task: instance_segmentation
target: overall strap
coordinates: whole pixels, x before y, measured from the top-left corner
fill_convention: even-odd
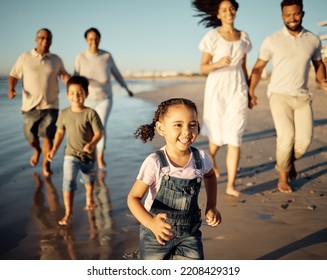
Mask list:
[[[158,150],[157,152],[156,150],[156,154],[159,160],[159,162],[161,166],[161,168],[169,166],[168,165],[168,163],[165,155],[163,151],[162,150]]]
[[[195,164],[196,169],[201,170],[202,170],[202,162],[198,149],[195,148],[191,146],[190,148],[194,158]],[[168,163],[166,157],[163,150],[159,150],[155,152],[159,160],[161,167],[161,168],[169,166],[168,165]]]
[[[202,160],[201,160],[199,152],[197,148],[190,146],[191,151],[193,155],[195,161],[195,165],[196,169],[201,170],[202,170]]]

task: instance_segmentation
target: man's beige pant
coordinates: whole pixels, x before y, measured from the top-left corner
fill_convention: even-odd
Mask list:
[[[270,98],[270,107],[277,135],[276,144],[276,170],[280,172],[288,172],[290,168],[291,159],[294,148],[294,153],[295,159],[301,158],[308,149],[312,140],[313,132],[313,114],[311,105],[312,99],[309,94],[305,94],[297,96],[291,96],[284,94],[273,93]]]

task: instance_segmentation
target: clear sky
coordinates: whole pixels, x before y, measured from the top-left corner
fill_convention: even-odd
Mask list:
[[[35,32],[42,27],[49,28],[53,34],[52,52],[58,54],[63,60],[68,71],[72,73],[74,60],[77,53],[87,48],[84,38],[84,31],[90,27],[97,27],[100,31],[102,36],[100,47],[111,52],[121,72],[131,71],[135,72],[146,71],[189,71],[198,72],[201,54],[198,48],[199,42],[207,29],[197,23],[201,19],[194,16],[195,12],[191,6],[191,0],[66,0],[55,0],[51,1],[39,0],[0,0],[0,75],[7,75],[19,55],[24,51],[32,49],[35,45]],[[235,27],[248,33],[253,44],[253,49],[248,56],[248,66],[251,67],[255,62],[260,45],[265,36],[283,27],[280,15],[280,0],[238,0],[240,7],[238,11]],[[327,20],[327,0],[304,0],[304,9],[306,13],[303,22],[304,27],[319,35],[327,33],[327,27],[319,27],[318,22]]]

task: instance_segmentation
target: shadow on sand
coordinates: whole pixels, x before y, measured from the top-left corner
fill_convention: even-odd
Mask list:
[[[309,235],[304,238],[298,240],[280,248],[269,253],[258,258],[256,259],[261,260],[274,260],[279,259],[291,253],[304,248],[307,247],[318,244],[327,242],[327,228],[325,228],[321,230]]]

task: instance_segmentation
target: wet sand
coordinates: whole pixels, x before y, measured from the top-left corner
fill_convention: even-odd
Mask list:
[[[204,78],[197,78],[178,85],[160,87],[158,91],[137,94],[134,99],[117,100],[109,122],[122,123],[111,130],[106,155],[108,165],[107,172],[99,172],[95,190],[95,199],[98,206],[94,212],[86,212],[82,210],[85,202],[83,185],[80,185],[75,197],[74,214],[71,226],[61,227],[56,223],[63,213],[61,189],[63,155],[59,154],[53,165],[54,174],[47,181],[42,177],[40,166],[33,168],[29,167],[28,162],[31,151],[25,142],[21,130],[21,118],[15,118],[1,123],[3,147],[8,147],[1,152],[2,162],[0,188],[2,192],[0,199],[1,220],[0,225],[0,259],[18,260],[57,259],[62,260],[71,259],[88,260],[111,259],[136,259],[138,251],[138,223],[130,213],[126,204],[126,196],[135,179],[141,164],[146,156],[163,145],[163,140],[156,136],[152,144],[143,144],[131,137],[137,126],[150,121],[157,105],[163,100],[178,96],[192,99],[198,106],[201,120],[203,99]],[[260,99],[260,105],[249,113],[249,122],[244,136],[237,187],[242,192],[239,198],[228,197],[225,193],[226,178],[225,157],[227,148],[223,146],[217,156],[222,174],[218,184],[218,207],[221,212],[223,220],[222,224],[216,228],[211,228],[203,224],[202,229],[205,254],[206,259],[215,260],[292,259],[298,260],[307,259],[327,259],[327,190],[327,124],[326,113],[327,99],[312,81],[311,86],[314,93],[314,138],[311,146],[304,158],[295,163],[300,177],[291,184],[295,191],[291,194],[281,194],[276,190],[277,175],[274,169],[275,151],[275,133],[265,93],[267,81],[261,81],[256,92]],[[207,150],[207,139],[200,136],[194,146]],[[205,204],[205,193],[202,189],[199,202],[202,209]],[[8,106],[3,109],[2,116],[8,116],[12,109]]]
[[[85,193],[83,185],[78,181],[78,188],[75,194],[74,211],[71,223],[68,227],[58,226],[58,220],[63,216],[64,210],[61,189],[64,142],[61,146],[52,164],[53,175],[47,180],[42,176],[40,163],[34,168],[30,167],[28,162],[31,155],[31,150],[25,141],[22,131],[22,119],[19,114],[20,100],[10,103],[5,99],[2,111],[7,121],[0,121],[1,141],[5,148],[0,153],[3,164],[0,171],[0,188],[2,193],[0,197],[0,210],[1,214],[0,227],[0,259],[9,260],[30,260],[45,259],[66,260],[71,259],[88,260],[133,258],[137,240],[137,234],[131,231],[132,225],[135,221],[131,216],[127,207],[126,200],[128,192],[135,180],[140,165],[147,154],[151,152],[151,146],[146,146],[134,139],[132,135],[138,124],[146,121],[146,117],[151,114],[152,104],[140,99],[127,97],[125,93],[121,96],[116,95],[113,111],[110,117],[108,145],[105,156],[108,166],[106,172],[99,172],[94,191],[94,196],[97,206],[95,210],[91,212],[82,211],[85,205]],[[6,116],[12,116],[9,121]]]

